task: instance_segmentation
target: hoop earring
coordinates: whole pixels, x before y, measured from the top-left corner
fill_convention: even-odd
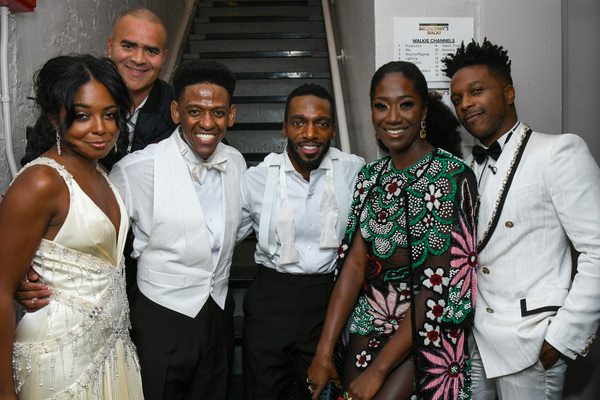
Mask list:
[[[61,154],[60,137],[58,131],[56,131],[57,150],[58,155],[61,156],[62,152]]]
[[[420,135],[421,139],[425,139],[426,137],[426,124],[425,120],[422,120],[421,125]]]

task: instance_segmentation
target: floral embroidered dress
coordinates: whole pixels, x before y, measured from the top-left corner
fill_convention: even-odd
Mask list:
[[[412,355],[389,375],[378,395],[384,398],[409,398],[413,392],[423,399],[469,399],[471,394],[470,363],[467,352],[465,327],[472,325],[476,282],[475,272],[476,264],[475,206],[477,199],[476,181],[472,172],[463,161],[442,150],[434,150],[407,170],[396,170],[389,157],[367,165],[360,172],[357,179],[347,233],[340,249],[338,265],[342,265],[349,244],[359,228],[368,246],[364,284],[349,322],[349,337],[346,349],[343,382],[345,387],[370,365],[395,332],[399,324],[410,308],[413,343]]]

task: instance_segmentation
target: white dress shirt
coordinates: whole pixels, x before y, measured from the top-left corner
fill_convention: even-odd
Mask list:
[[[286,152],[285,170],[289,205],[293,215],[296,227],[295,245],[299,255],[299,263],[279,266],[280,241],[277,239],[277,249],[272,257],[267,254],[257,245],[254,259],[257,263],[284,273],[299,274],[324,274],[332,271],[337,249],[323,249],[319,248],[321,229],[318,210],[324,187],[327,170],[332,168],[332,162],[329,157],[325,157],[318,168],[310,172],[309,182],[305,180],[294,168]],[[241,235],[245,234],[252,225],[258,238],[260,216],[268,173],[268,165],[264,162],[255,167],[251,168],[244,174],[242,181],[242,201],[243,205]],[[364,164],[364,160],[360,157],[341,152],[331,147],[330,152],[336,152],[339,156],[347,191],[348,200],[351,201],[354,184],[357,174]],[[279,209],[280,197],[278,188],[275,204],[275,216]]]
[[[490,174],[494,174],[497,173],[497,169],[495,165],[497,161],[490,157],[487,157],[483,163],[479,164],[473,160],[472,167],[475,174],[478,180],[478,187],[481,188],[485,187],[485,185]],[[503,151],[504,150],[508,141],[514,136],[510,133],[517,131],[517,130],[521,123],[520,121],[516,121],[518,122],[507,132],[502,135],[497,141]]]
[[[132,229],[134,236],[132,257],[137,258],[147,247],[152,226],[154,201],[154,154],[155,146],[149,145],[144,152],[135,152],[127,157],[127,174],[119,165],[111,171],[109,177],[123,198],[132,222]],[[223,202],[214,200],[222,198],[221,181],[221,175],[219,171],[212,169],[208,171],[206,179],[202,185],[194,180],[194,187],[204,213],[206,225],[208,230],[209,242],[212,253],[213,263],[216,263],[221,243],[223,224],[222,220],[223,210]],[[189,166],[190,161],[195,162],[200,158],[180,137],[180,128],[178,128],[175,140],[182,154],[185,163]]]

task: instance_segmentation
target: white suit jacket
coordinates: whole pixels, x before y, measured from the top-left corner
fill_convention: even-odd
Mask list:
[[[537,362],[544,339],[571,359],[587,353],[600,321],[600,172],[583,139],[571,134],[551,135],[533,132],[526,146],[509,191],[496,228],[478,259],[478,278],[474,334],[488,378],[519,372]],[[490,221],[518,144],[525,133],[525,125],[521,124],[505,146],[496,164],[497,173],[488,175],[485,187],[479,188],[481,200],[478,224],[478,237],[480,241]],[[569,241],[580,254],[577,264],[577,274],[572,282],[572,261]]]

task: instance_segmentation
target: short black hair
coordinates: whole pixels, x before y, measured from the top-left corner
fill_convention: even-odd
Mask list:
[[[481,44],[476,43],[474,40],[465,47],[464,41],[454,54],[448,54],[448,56],[442,59],[442,63],[446,66],[442,69],[448,78],[452,78],[457,71],[464,67],[475,65],[485,65],[491,73],[494,73],[511,85],[513,84],[511,73],[511,61],[508,56],[508,51],[504,50],[502,46],[494,45],[485,38]]]
[[[289,115],[289,109],[290,103],[293,98],[303,96],[307,96],[311,95],[319,98],[327,100],[330,104],[331,110],[331,121],[334,126],[336,123],[336,116],[335,103],[333,98],[329,92],[322,86],[315,84],[306,83],[294,89],[287,97],[284,115],[284,120],[286,123]]]
[[[228,67],[221,63],[209,60],[190,60],[181,64],[175,72],[173,79],[173,85],[175,92],[175,97],[177,101],[181,100],[187,86],[205,83],[214,84],[223,87],[227,92],[230,105],[231,105],[236,83],[236,79],[234,74]]]
[[[106,87],[117,106],[117,127],[126,137],[127,127],[127,119],[133,103],[126,86],[113,62],[107,58],[97,58],[88,54],[80,55],[75,55],[60,56],[49,59],[35,75],[34,80],[35,100],[40,109],[40,116],[36,126],[37,130],[35,134],[48,136],[53,139],[57,128],[61,138],[72,124],[75,118],[75,108],[73,103],[78,90],[83,86],[93,80],[97,81]],[[59,123],[55,129],[47,116],[53,116]],[[65,117],[61,119],[60,114],[63,107],[66,112]]]
[[[422,108],[427,107],[426,124],[426,139],[432,146],[441,148],[461,158],[462,154],[460,147],[461,141],[459,128],[460,124],[449,107],[444,104],[439,94],[428,90],[427,82],[424,76],[420,70],[415,64],[404,61],[392,61],[380,67],[375,73],[372,78],[370,88],[370,98],[372,104],[377,87],[386,76],[390,74],[398,74],[403,76],[412,83],[420,99]],[[389,153],[389,150],[378,137],[376,142],[381,149]]]

